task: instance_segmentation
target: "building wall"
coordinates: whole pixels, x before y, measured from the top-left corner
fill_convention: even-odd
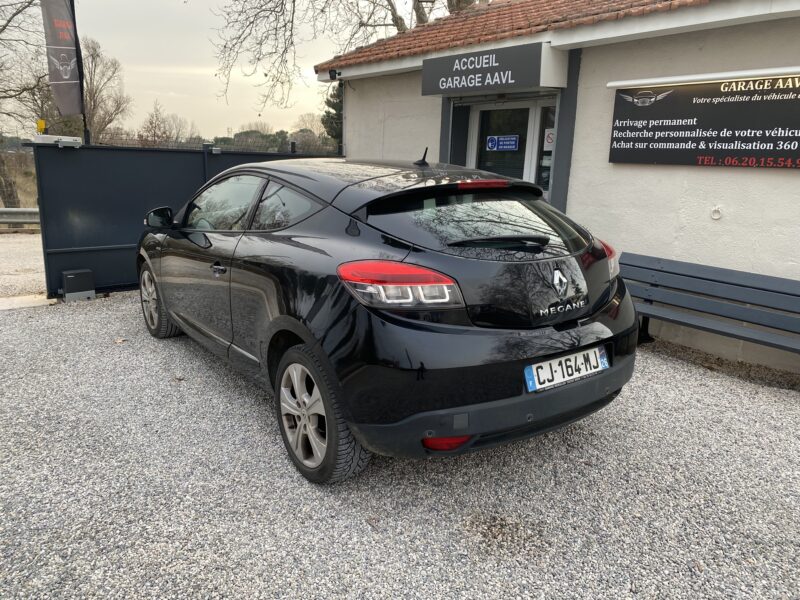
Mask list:
[[[344,151],[346,156],[353,158],[416,160],[422,157],[423,151],[427,145],[429,159],[438,160],[441,113],[441,98],[431,96],[421,96],[421,70],[403,74],[353,80],[345,83],[344,108]]]
[[[800,278],[800,172],[793,170],[611,164],[608,160],[615,91],[605,87],[611,81],[799,65],[800,53],[800,19],[725,28],[584,49],[580,73],[576,124],[567,213],[621,250],[795,279]],[[672,340],[732,358],[764,363],[800,371],[798,356],[679,327],[658,324],[654,332]],[[711,218],[711,211],[719,205],[722,216],[718,221]]]

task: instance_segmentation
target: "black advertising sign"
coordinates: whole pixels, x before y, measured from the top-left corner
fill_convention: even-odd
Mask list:
[[[72,8],[69,0],[41,0],[50,84],[56,105],[62,115],[75,115],[83,113],[83,107],[80,54]]]
[[[541,67],[541,44],[536,43],[462,54],[424,60],[422,72],[422,95],[459,95],[467,93],[510,91],[526,89],[539,86]]]
[[[609,161],[613,163],[629,163],[743,167],[800,168],[800,75],[720,81],[705,83],[616,90],[616,94]]]

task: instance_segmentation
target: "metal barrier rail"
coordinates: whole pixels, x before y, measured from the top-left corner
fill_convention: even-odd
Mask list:
[[[0,224],[39,224],[39,208],[0,208]]]

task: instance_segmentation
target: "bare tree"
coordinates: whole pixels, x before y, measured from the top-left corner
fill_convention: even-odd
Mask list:
[[[1,0],[0,5],[0,118],[11,119],[21,123],[24,116],[17,101],[46,79],[46,70],[43,63],[43,41],[44,37],[38,0]],[[31,66],[41,62],[39,72],[32,75]]]
[[[163,146],[169,142],[171,136],[170,125],[161,105],[159,101],[155,100],[152,111],[148,114],[138,132],[137,137],[141,145],[150,147]]]
[[[218,74],[223,81],[226,93],[233,72],[240,67],[246,76],[258,75],[264,89],[261,99],[262,105],[271,104],[286,106],[290,103],[293,84],[301,76],[297,61],[296,47],[304,42],[324,37],[333,39],[342,52],[374,41],[380,33],[386,34],[401,33],[418,24],[425,24],[434,16],[458,12],[474,4],[476,0],[227,0],[219,12],[224,24],[219,31],[216,45],[219,64]]]
[[[155,100],[152,111],[148,115],[137,133],[137,138],[141,146],[153,147],[174,145],[184,143],[190,140],[195,141],[201,138],[194,122],[190,122],[186,118],[174,113],[165,113],[159,101]]]
[[[83,67],[85,80],[84,85],[84,103],[88,128],[95,140],[102,141],[107,129],[130,113],[133,98],[124,93],[122,74],[122,66],[118,60],[104,54],[100,45],[96,40],[89,38],[83,38],[82,43]]]
[[[186,118],[174,113],[165,115],[169,137],[169,141],[176,143],[185,142],[187,139],[197,137],[199,133],[194,122],[190,122]]]
[[[36,78],[36,85],[29,89],[22,95],[16,99],[16,111],[19,116],[18,121],[30,127],[35,123],[37,119],[42,119],[46,122],[49,132],[53,134],[79,136],[83,136],[83,127],[82,118],[78,115],[62,116],[56,107],[46,75]]]
[[[304,113],[299,116],[295,122],[294,127],[295,130],[307,130],[318,136],[325,134],[325,128],[322,123],[320,114],[310,112],[308,113]]]
[[[269,124],[263,121],[252,121],[242,125],[239,129],[241,132],[248,131],[254,131],[264,135],[266,135],[274,133],[274,128]]]
[[[11,175],[6,159],[5,152],[0,151],[0,206],[8,208],[18,208],[20,205],[20,201],[15,180]]]
[[[95,142],[107,141],[106,132],[129,114],[133,99],[123,92],[122,68],[118,60],[104,54],[99,42],[86,37],[82,42],[83,48],[84,88],[84,101],[87,124]],[[55,104],[49,84],[45,66],[41,61],[34,58],[32,63],[27,65],[28,73],[27,79],[30,83],[23,92],[15,98],[14,106],[15,120],[30,126],[38,119],[44,119],[50,133],[79,136],[83,136],[83,125],[80,116],[62,116]]]
[[[1,0],[0,5],[0,132],[10,120],[20,124],[24,118],[19,100],[47,79],[41,70],[38,75],[31,76],[31,65],[43,62],[42,48],[44,35],[42,31],[38,0]],[[17,185],[8,163],[8,155],[4,152],[0,152],[0,205],[10,208],[20,207],[20,201]]]
[[[101,142],[109,145],[129,143],[129,142],[137,137],[136,132],[125,128],[124,126],[116,125],[112,125],[106,129]]]

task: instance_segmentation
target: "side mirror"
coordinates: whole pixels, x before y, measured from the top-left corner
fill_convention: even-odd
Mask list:
[[[173,215],[171,207],[162,207],[151,210],[147,213],[143,224],[153,228],[171,228],[173,223]]]

